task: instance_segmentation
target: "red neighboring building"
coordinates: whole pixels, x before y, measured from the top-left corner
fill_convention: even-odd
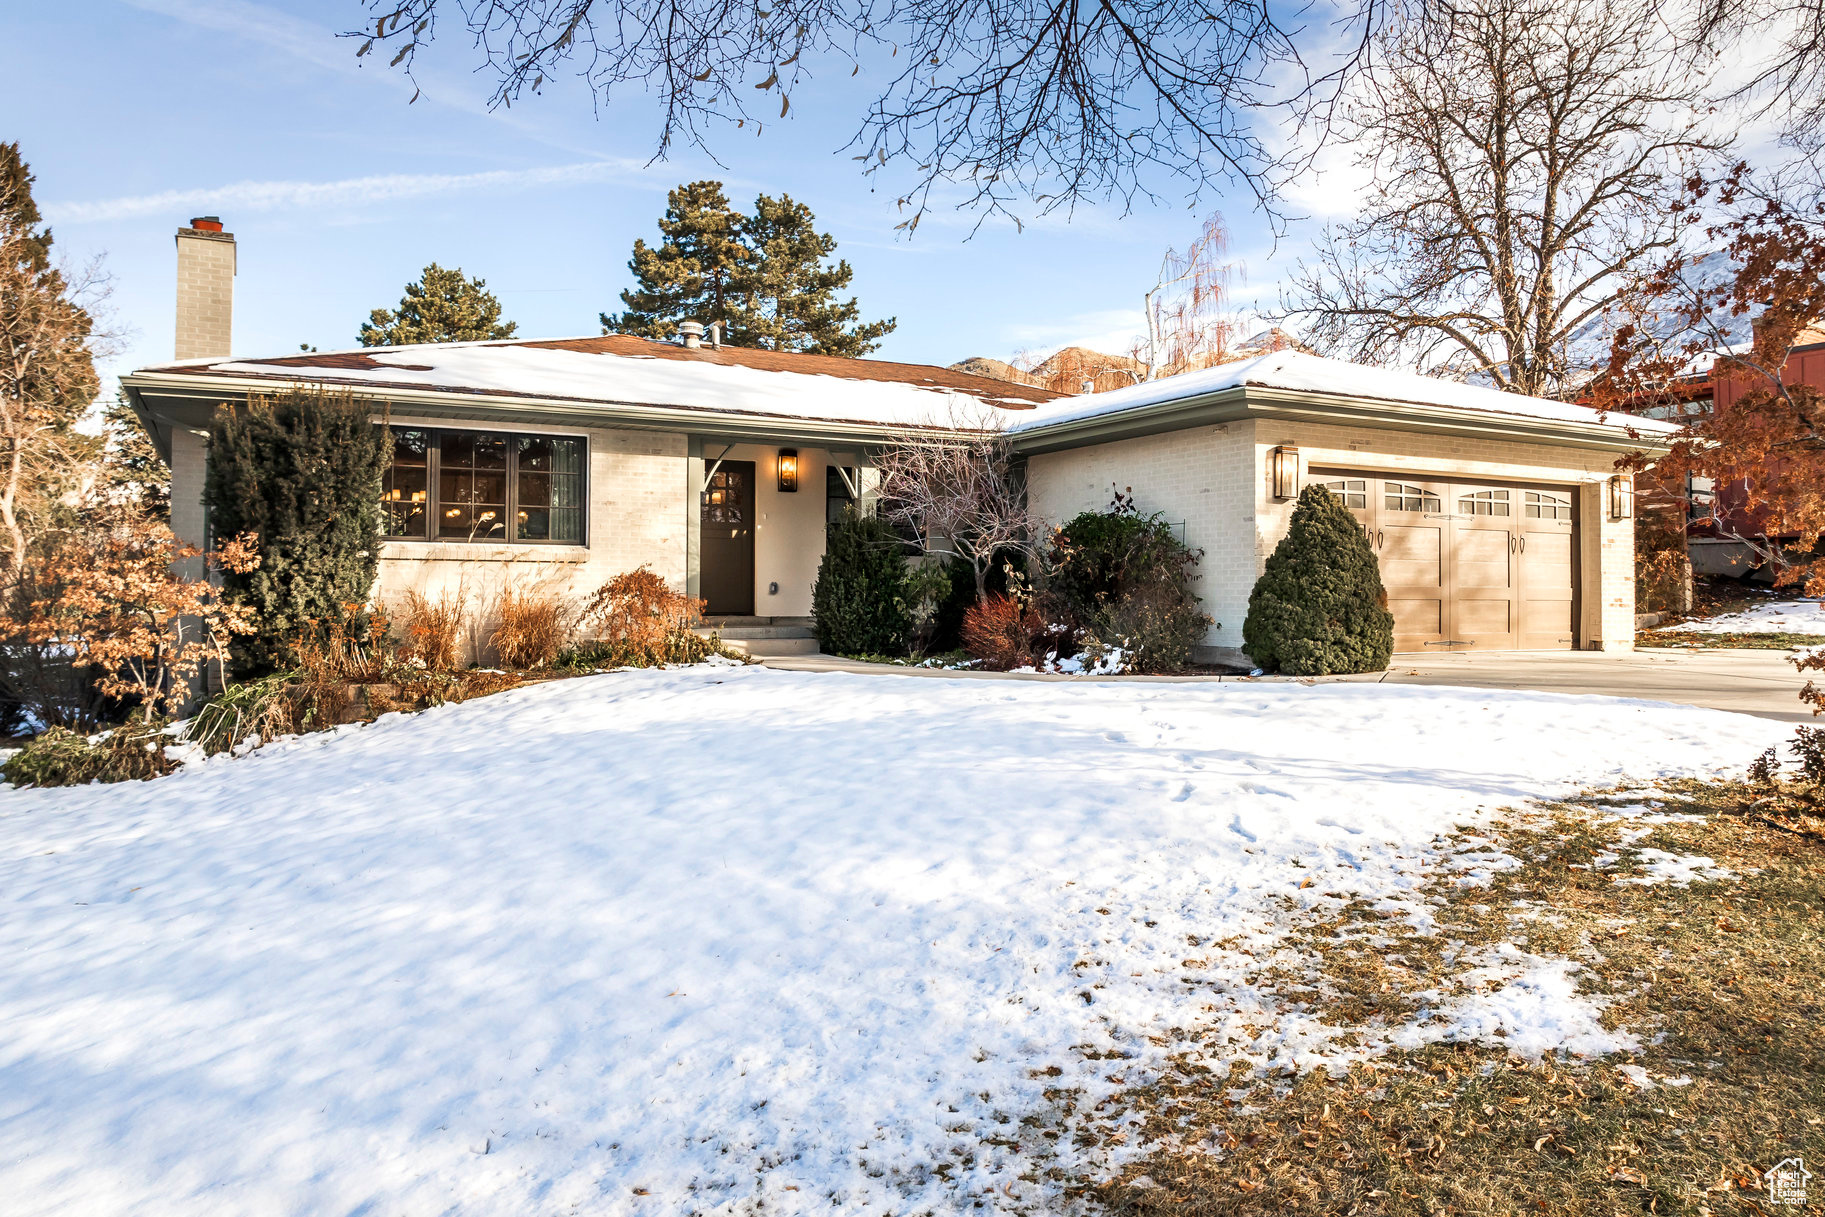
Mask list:
[[[1749,506],[1750,488],[1746,479],[1716,487],[1707,479],[1690,478],[1688,485],[1677,489],[1664,486],[1651,471],[1637,480],[1644,505],[1682,495],[1685,500],[1693,574],[1749,575],[1760,563],[1752,548],[1737,538],[1799,541],[1795,534],[1783,533],[1763,508]],[[1669,419],[1701,417],[1718,410],[1727,410],[1761,383],[1756,376],[1738,369],[1697,375],[1674,390],[1681,405],[1655,407],[1642,413]],[[1808,385],[1825,391],[1825,328],[1806,331],[1787,362],[1783,377],[1789,385]]]

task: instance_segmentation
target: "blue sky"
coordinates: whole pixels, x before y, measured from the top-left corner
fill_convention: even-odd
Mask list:
[[[653,236],[668,187],[703,176],[723,179],[736,201],[784,191],[810,205],[852,266],[864,316],[899,318],[879,357],[937,363],[1084,341],[1110,348],[1139,329],[1139,304],[1165,249],[1195,236],[1203,211],[1216,206],[1231,225],[1243,296],[1265,293],[1304,243],[1296,233],[1272,259],[1265,225],[1241,194],[1189,208],[1180,196],[1128,213],[1103,205],[1013,228],[939,211],[910,240],[896,231],[895,193],[906,177],[864,178],[843,148],[867,97],[868,78],[820,81],[794,94],[792,119],[718,140],[722,168],[694,150],[648,165],[657,129],[651,104],[632,91],[595,113],[583,85],[565,80],[509,112],[491,112],[465,36],[452,22],[418,72],[426,94],[410,106],[411,85],[334,34],[361,19],[358,0],[78,0],[72,3],[10,6],[0,64],[15,103],[0,139],[19,139],[65,258],[106,257],[121,351],[105,365],[113,373],[172,356],[173,230],[193,215],[220,214],[239,241],[234,348],[246,356],[351,346],[369,309],[394,302],[430,260],[484,277],[526,336],[597,333],[597,313],[618,308],[633,239]]]

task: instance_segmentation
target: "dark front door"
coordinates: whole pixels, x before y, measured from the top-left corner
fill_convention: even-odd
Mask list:
[[[701,552],[700,577],[706,615],[746,616],[754,613],[754,462],[722,461],[707,479],[701,502]]]

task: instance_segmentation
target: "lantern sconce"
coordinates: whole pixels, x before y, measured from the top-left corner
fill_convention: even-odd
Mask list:
[[[778,452],[777,464],[778,488],[781,493],[796,493],[799,485],[799,470],[798,453],[796,449],[781,448]]]
[[[1620,474],[1611,477],[1608,482],[1609,502],[1609,515],[1612,520],[1623,520],[1631,518],[1634,513],[1634,488],[1632,476],[1625,474]]]
[[[1300,453],[1296,446],[1282,445],[1274,448],[1271,453],[1271,472],[1274,498],[1281,500],[1297,498],[1300,473]]]

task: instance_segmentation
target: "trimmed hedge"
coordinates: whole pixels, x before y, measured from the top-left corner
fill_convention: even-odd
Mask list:
[[[1341,674],[1386,670],[1392,653],[1393,625],[1377,562],[1359,523],[1330,491],[1314,484],[1300,493],[1287,536],[1279,543],[1252,591],[1243,631],[1243,649],[1261,669],[1299,675]]]

